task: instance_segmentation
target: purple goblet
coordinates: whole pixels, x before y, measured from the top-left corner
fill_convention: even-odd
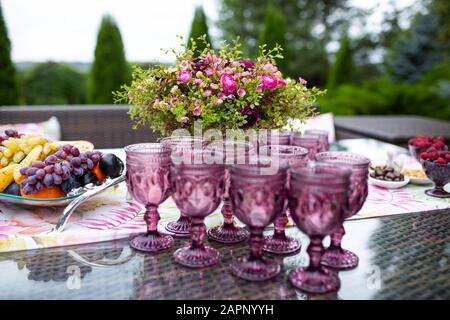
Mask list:
[[[266,141],[261,141],[260,146],[281,145],[290,145],[291,143],[291,138],[292,132],[288,131],[284,131],[272,130],[268,132],[267,139]]]
[[[225,188],[224,175],[224,166],[221,158],[218,162],[210,164],[205,159],[206,154],[205,150],[193,150],[194,157],[200,155],[202,161],[189,163],[172,163],[171,170],[171,174],[172,196],[178,208],[191,218],[191,245],[179,249],[174,253],[175,261],[180,264],[192,268],[202,268],[211,266],[217,264],[220,259],[219,252],[211,247],[204,245],[204,238],[206,230],[204,223],[204,218],[215,210],[219,205]]]
[[[264,250],[271,253],[281,255],[293,254],[301,249],[301,245],[299,241],[292,237],[286,235],[285,229],[288,222],[287,207],[287,201],[285,201],[285,205],[282,211],[279,212],[274,221],[274,233],[270,236],[265,236],[265,241]],[[273,157],[278,157],[287,161],[290,166],[306,166],[308,161],[308,150],[301,147],[282,145],[273,145],[260,148],[260,155],[265,155]],[[288,172],[288,181],[289,179],[289,170]]]
[[[450,164],[440,164],[434,161],[426,160],[421,163],[427,176],[433,181],[435,185],[435,189],[426,190],[425,192],[427,195],[439,198],[450,198],[450,193],[444,190],[445,185],[449,182],[450,178]]]
[[[170,248],[173,244],[173,239],[171,236],[159,233],[157,228],[160,218],[157,207],[169,197],[170,193],[169,173],[170,171],[170,149],[158,143],[146,143],[144,144],[136,144],[125,147],[126,157],[126,178],[128,190],[135,200],[144,205],[146,208],[144,219],[147,224],[147,234],[144,236],[137,236],[131,240],[131,247],[138,250],[146,252],[158,252]]]
[[[245,162],[248,158],[253,150],[251,145],[242,141],[227,140],[225,141],[219,141],[210,145],[211,148],[218,148],[218,150],[223,152],[225,165],[225,191],[223,195],[223,206],[221,211],[223,218],[223,224],[209,229],[207,233],[209,238],[220,243],[229,244],[233,244],[241,242],[247,239],[249,235],[249,233],[247,229],[235,225],[233,212],[231,206],[229,194],[230,178],[229,169],[229,165],[237,163],[239,158]]]
[[[162,139],[161,143],[170,147],[173,153],[178,153],[184,149],[188,147],[195,148],[201,148],[206,146],[206,142],[201,139],[190,136],[175,136]],[[191,218],[181,211],[180,212],[180,216],[178,220],[170,222],[165,226],[166,230],[170,232],[174,236],[178,238],[190,238]]]
[[[282,211],[285,203],[287,172],[287,164],[283,161],[276,161],[272,162],[270,158],[265,158],[259,157],[256,162],[252,161],[248,164],[240,165],[235,165],[230,168],[230,177],[231,181],[230,190],[230,196],[233,209],[238,219],[247,225],[250,229],[250,236],[249,243],[250,253],[249,257],[239,259],[231,263],[231,272],[238,277],[251,281],[263,281],[275,277],[280,271],[280,265],[275,261],[263,256],[264,239],[263,234],[263,229],[272,222],[277,214]],[[268,170],[271,165],[272,169]]]
[[[289,280],[296,287],[306,292],[320,294],[337,291],[341,284],[336,273],[328,269],[320,263],[324,250],[322,242],[324,237],[335,232],[342,223],[347,206],[350,187],[350,168],[328,164],[317,164],[313,167],[305,167],[292,169],[288,199],[291,216],[299,229],[309,236],[310,243],[307,249],[310,259],[309,266],[295,269],[289,273]]]
[[[309,153],[309,156],[310,160],[315,160],[315,155],[319,152],[321,143],[320,136],[316,135],[300,135],[294,134],[292,137],[291,144],[295,146],[299,146],[308,149]]]
[[[329,132],[325,130],[311,129],[309,129],[304,132],[307,135],[316,135],[320,137],[320,145],[319,152],[325,152],[329,150]]]
[[[316,155],[316,161],[321,162],[350,167],[352,172],[350,177],[351,189],[351,193],[349,197],[349,202],[348,209],[344,216],[345,220],[359,212],[363,205],[368,195],[368,179],[370,159],[353,153],[345,152],[324,152]],[[325,252],[322,258],[322,264],[333,268],[342,270],[354,268],[358,265],[359,260],[356,254],[348,250],[342,248],[341,243],[342,239],[345,234],[345,230],[343,224],[331,236],[331,242],[329,247]]]

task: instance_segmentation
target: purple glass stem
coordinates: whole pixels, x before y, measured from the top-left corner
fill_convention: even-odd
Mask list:
[[[345,234],[345,230],[343,225],[341,226],[340,226],[338,230],[333,233],[330,237],[330,248],[332,249],[336,249],[340,251],[343,251],[341,244],[343,238]]]
[[[159,235],[157,228],[160,218],[160,216],[156,206],[152,205],[146,205],[146,211],[144,215],[144,221],[146,222],[147,226],[147,235],[155,235],[155,236]]]
[[[206,227],[204,223],[204,217],[192,217],[191,222],[191,249],[203,250],[205,249],[204,240],[206,231]]]
[[[311,236],[310,241],[310,243],[307,249],[307,252],[309,256],[310,260],[309,267],[308,265],[307,271],[313,272],[315,271],[319,271],[321,268],[321,258],[325,250],[323,246],[323,237],[321,236]]]
[[[224,219],[223,224],[226,225],[234,225],[234,217],[232,211],[230,198],[227,196],[223,198],[223,206],[221,210],[222,215]]]
[[[264,241],[263,232],[264,228],[250,227],[250,236],[249,241],[250,257],[249,255],[250,260],[262,260],[263,253]]]
[[[284,240],[287,238],[285,233],[285,229],[288,222],[288,218],[286,213],[284,212],[280,215],[279,215],[275,218],[274,225],[274,232],[273,236],[275,239],[279,239]]]

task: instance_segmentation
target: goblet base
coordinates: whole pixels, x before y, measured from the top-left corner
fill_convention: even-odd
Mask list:
[[[343,270],[352,269],[358,266],[359,260],[358,256],[352,252],[338,247],[328,248],[325,252],[321,259],[321,264],[335,269]]]
[[[445,191],[446,190],[438,189],[429,189],[431,190],[426,190],[425,193],[430,196],[440,198],[450,198],[450,193]]]
[[[253,259],[246,257],[248,258],[242,258],[235,261],[231,264],[231,272],[236,276],[243,279],[250,281],[265,281],[275,277],[280,273],[280,265],[276,262],[272,260],[265,257],[261,257],[260,259]]]
[[[203,248],[197,248],[187,247],[181,248],[175,251],[174,256],[176,262],[184,266],[191,268],[204,268],[212,266],[217,264],[220,260],[220,256],[219,252],[215,249],[208,246],[204,246]]]
[[[299,268],[292,270],[289,274],[289,280],[293,286],[305,292],[315,294],[321,294],[338,291],[340,287],[340,281],[336,273],[322,267],[315,271],[308,270],[308,268]]]
[[[168,235],[160,234],[149,234],[151,235],[138,236],[132,239],[130,243],[131,247],[137,250],[145,252],[157,252],[165,250],[171,248],[173,245],[174,241],[172,237]]]
[[[264,251],[274,254],[281,255],[285,255],[292,254],[298,252],[301,248],[301,244],[295,239],[291,237],[287,236],[279,237],[273,235],[264,237],[265,239]]]
[[[239,243],[245,240],[249,237],[249,231],[244,228],[235,226],[233,222],[233,224],[224,224],[212,228],[207,231],[208,237],[212,240],[221,243],[228,244],[232,244]]]
[[[171,233],[174,237],[181,238],[189,238],[190,234],[191,222],[189,217],[185,217],[181,216],[177,221],[173,221],[169,223],[165,226],[165,229]]]

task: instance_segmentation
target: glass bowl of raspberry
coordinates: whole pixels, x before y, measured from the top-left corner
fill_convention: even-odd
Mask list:
[[[433,181],[434,185],[434,189],[426,190],[425,193],[430,196],[441,198],[450,198],[450,193],[444,190],[445,185],[450,181],[450,151],[444,150],[440,151],[430,148],[426,152],[422,152],[420,156],[423,168],[427,176]]]
[[[431,148],[433,148],[438,151],[444,150],[448,150],[448,149],[445,143],[445,138],[441,136],[437,137],[420,135],[414,138],[413,138],[408,141],[408,145],[410,153],[417,161],[421,162],[420,155],[424,152]]]

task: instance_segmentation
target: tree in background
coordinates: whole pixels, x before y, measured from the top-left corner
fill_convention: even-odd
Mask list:
[[[340,48],[337,53],[335,61],[332,67],[331,67],[327,83],[327,89],[331,91],[332,90],[343,84],[350,83],[353,81],[354,66],[353,61],[353,54],[349,37],[346,34],[342,39]]]
[[[436,12],[440,19],[441,29],[440,35],[440,39],[444,41],[449,41],[450,39],[450,1],[446,0],[432,0],[430,6],[431,4],[432,10]]]
[[[444,56],[442,53],[443,45],[438,39],[440,30],[439,17],[432,13],[422,15],[418,15],[413,22],[411,29],[408,34],[401,39],[393,49],[392,57],[388,63],[388,68],[393,80],[397,81],[414,82],[418,80],[427,72],[438,63],[443,60]]]
[[[289,51],[287,46],[286,37],[287,29],[288,29],[285,17],[283,11],[273,6],[270,0],[266,8],[264,23],[259,36],[259,45],[263,45],[266,44],[268,49],[273,49],[278,43],[283,49],[283,56],[287,57]],[[278,59],[277,64],[282,73],[289,74],[289,69],[288,60],[285,58],[283,59]]]
[[[11,46],[10,41],[7,34],[7,30],[2,11],[1,2],[0,5],[0,105],[15,105],[19,103],[19,95],[18,88],[16,80],[16,72],[10,56]]]
[[[48,62],[36,64],[22,75],[22,89],[25,105],[54,105],[81,104],[85,103],[86,93],[86,75],[63,63]]]
[[[286,40],[289,45],[289,51],[285,57],[289,62],[289,70],[288,75],[296,78],[300,75],[314,85],[325,85],[329,65],[326,47],[331,41],[336,39],[347,27],[348,23],[359,11],[350,7],[350,0],[273,0],[273,6],[282,10],[286,18],[287,24]],[[259,35],[263,26],[266,4],[265,0],[221,0],[221,4],[218,24],[221,29],[226,40],[232,40],[239,35],[244,45],[244,53],[251,58],[256,55]]]
[[[212,44],[211,43],[208,31],[207,19],[203,9],[200,5],[195,10],[194,18],[192,22],[191,29],[189,37],[187,41],[187,47],[192,49],[192,38],[196,42],[196,46],[195,55],[199,56],[206,47],[206,43]],[[198,41],[198,38],[204,36],[205,36],[205,42],[201,41]]]
[[[96,49],[95,50],[95,59],[90,72],[88,86],[88,92],[87,99],[88,103],[97,104],[108,104],[113,102],[112,92],[120,89],[121,85],[130,81],[131,77],[131,71],[125,57],[125,53],[120,31],[112,17],[108,16],[104,16],[98,33]]]

